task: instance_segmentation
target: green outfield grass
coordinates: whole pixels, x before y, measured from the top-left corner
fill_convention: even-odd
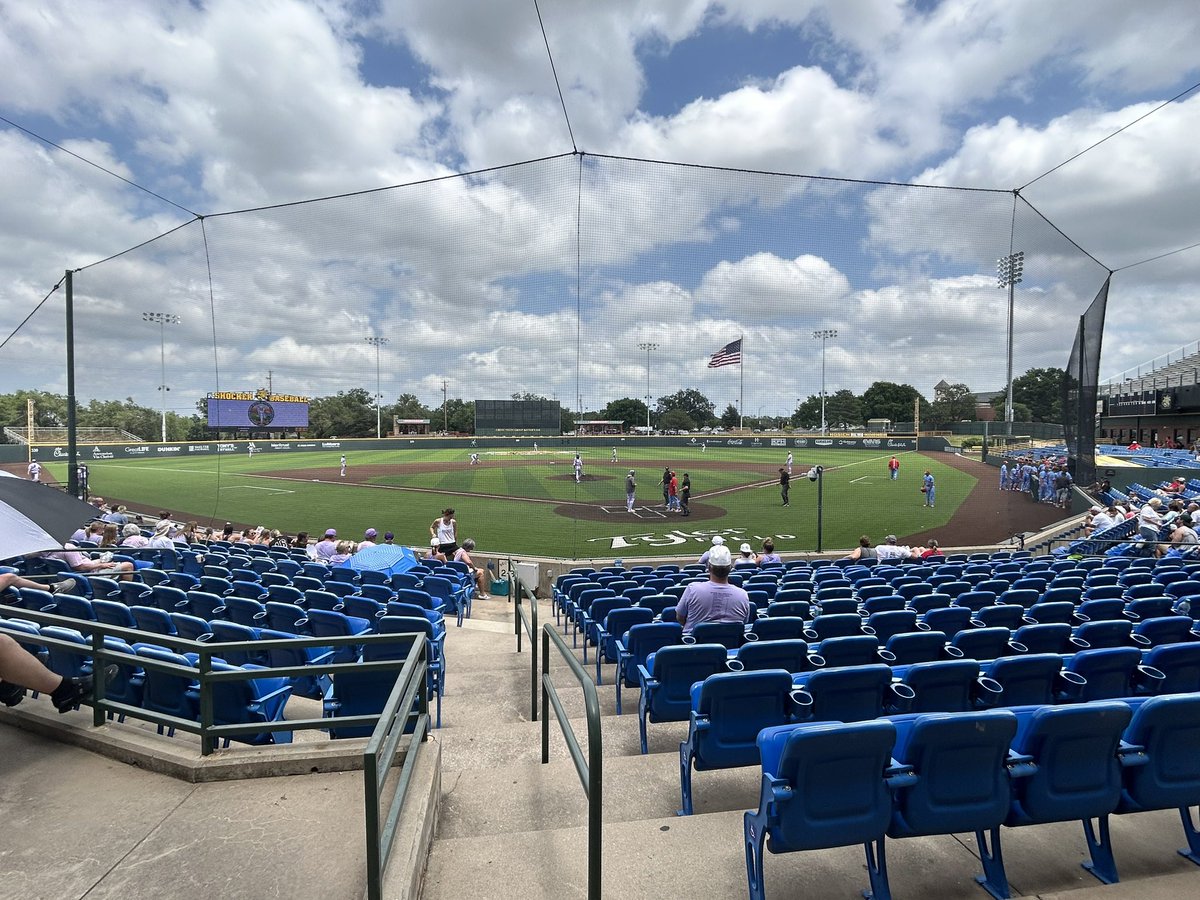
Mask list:
[[[473,537],[483,551],[578,558],[629,557],[697,552],[716,533],[757,546],[768,535],[783,552],[816,549],[817,487],[798,473],[813,463],[827,467],[823,493],[823,548],[850,548],[864,532],[877,541],[889,532],[902,536],[945,524],[974,485],[976,479],[931,457],[903,454],[900,480],[890,481],[886,469],[887,455],[871,451],[796,451],[790,508],[781,507],[776,469],[783,464],[786,449],[622,448],[619,463],[611,464],[609,451],[583,451],[585,480],[577,485],[572,476],[573,449],[480,451],[481,466],[467,466],[468,450],[426,450],[348,451],[348,480],[340,479],[335,451],[89,462],[91,492],[153,509],[166,508],[206,524],[229,521],[318,534],[331,527],[354,539],[368,527],[395,532],[398,542],[424,546],[429,524],[445,506],[455,507],[460,538]],[[659,481],[664,465],[692,473],[694,516],[663,515]],[[629,468],[637,469],[639,516],[624,511],[624,477]],[[924,508],[919,476],[928,467],[937,479],[937,509]],[[598,522],[573,517],[583,504]],[[704,506],[721,508],[715,519],[700,515]],[[65,479],[65,466],[50,465],[56,478]]]

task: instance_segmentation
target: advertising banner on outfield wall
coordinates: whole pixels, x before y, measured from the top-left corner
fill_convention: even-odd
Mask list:
[[[112,460],[179,458],[217,454],[243,454],[251,456],[263,453],[300,452],[331,452],[338,455],[364,451],[458,449],[466,454],[478,449],[507,449],[532,452],[566,448],[593,448],[605,453],[609,447],[669,447],[822,450],[873,450],[888,453],[916,450],[916,441],[912,438],[785,437],[757,436],[740,437],[686,436],[672,437],[612,436],[580,439],[568,436],[547,438],[512,437],[446,438],[337,439],[270,441],[222,441],[174,443],[79,444],[77,451],[80,462]],[[67,445],[34,445],[31,457],[42,462],[65,462],[68,457]],[[25,459],[25,447],[18,447],[13,459]]]

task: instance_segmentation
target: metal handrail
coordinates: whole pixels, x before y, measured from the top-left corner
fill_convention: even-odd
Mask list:
[[[530,593],[532,601],[530,612],[526,613],[522,600],[523,586],[520,577],[510,568],[510,591],[514,604],[514,623],[517,645],[516,652],[522,653],[523,632],[529,639],[531,654],[530,699],[531,707],[531,720],[536,722],[538,718],[538,646],[537,642],[538,622],[537,597]]]
[[[290,667],[243,669],[227,672],[212,672],[211,661],[227,652],[262,650],[281,645],[299,648],[395,643],[399,639],[412,638],[415,647],[424,648],[424,634],[363,634],[354,636],[258,640],[213,644],[0,604],[0,612],[32,622],[65,627],[90,637],[90,646],[52,637],[4,631],[19,643],[50,647],[81,656],[91,656],[96,670],[113,663],[195,678],[200,684],[200,714],[197,720],[185,719],[107,700],[103,679],[97,679],[92,702],[94,727],[102,726],[109,712],[198,735],[201,740],[201,756],[209,756],[216,748],[217,739],[265,732],[328,729],[330,719],[300,719],[239,725],[217,725],[213,724],[212,686],[217,683],[302,675],[335,674],[342,672],[402,671],[407,659],[341,663],[323,662]],[[128,654],[104,646],[104,637],[114,637],[129,643],[149,643],[182,653],[195,653],[198,658],[196,667],[184,667],[146,657]],[[337,726],[376,725],[379,715],[339,717]]]
[[[603,762],[599,705],[595,684],[555,628],[548,622],[542,628],[542,764],[549,763],[549,720],[546,706],[552,706],[584,790],[588,805],[588,900],[601,900]],[[572,729],[550,674],[550,646],[552,642],[583,690],[588,732],[588,759],[584,759],[577,737]]]
[[[412,778],[419,744],[427,740],[430,728],[428,685],[426,675],[428,665],[425,641],[417,641],[407,658],[364,751],[363,762],[368,900],[381,900],[383,879],[396,833],[397,826]],[[387,775],[405,738],[404,725],[409,720],[414,703],[418,705],[414,729],[405,746],[405,758],[381,829],[380,824],[381,802]]]

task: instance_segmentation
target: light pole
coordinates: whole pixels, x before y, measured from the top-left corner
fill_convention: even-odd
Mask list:
[[[381,438],[381,386],[380,363],[380,348],[388,343],[389,339],[385,337],[375,336],[365,337],[364,341],[375,348],[377,377],[376,405],[377,419],[377,438]]]
[[[821,432],[824,437],[827,433],[827,428],[825,406],[826,395],[825,378],[825,355],[826,341],[837,338],[838,333],[836,329],[821,329],[813,332],[813,338],[821,340]]]
[[[1017,251],[999,259],[997,263],[997,287],[1008,290],[1007,366],[1006,397],[1005,409],[1006,435],[1011,437],[1013,426],[1013,356],[1014,334],[1014,289],[1016,284],[1022,282],[1024,251]]]
[[[646,426],[648,431],[651,427],[650,418],[650,404],[651,400],[650,383],[650,352],[659,349],[660,344],[651,342],[642,342],[637,344],[638,349],[646,351],[647,358],[646,363],[646,396],[647,418]]]
[[[182,321],[178,315],[160,312],[142,312],[142,318],[144,322],[156,323],[160,325],[160,354],[161,380],[158,389],[161,393],[161,440],[164,444],[167,440],[166,407],[166,392],[170,390],[165,381],[165,324],[179,325]]]

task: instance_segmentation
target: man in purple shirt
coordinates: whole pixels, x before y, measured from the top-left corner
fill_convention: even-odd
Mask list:
[[[695,626],[707,622],[748,622],[751,612],[751,605],[746,591],[728,582],[732,562],[730,550],[723,543],[712,548],[708,554],[709,581],[693,583],[687,586],[676,608],[676,617],[685,634],[692,632]]]

